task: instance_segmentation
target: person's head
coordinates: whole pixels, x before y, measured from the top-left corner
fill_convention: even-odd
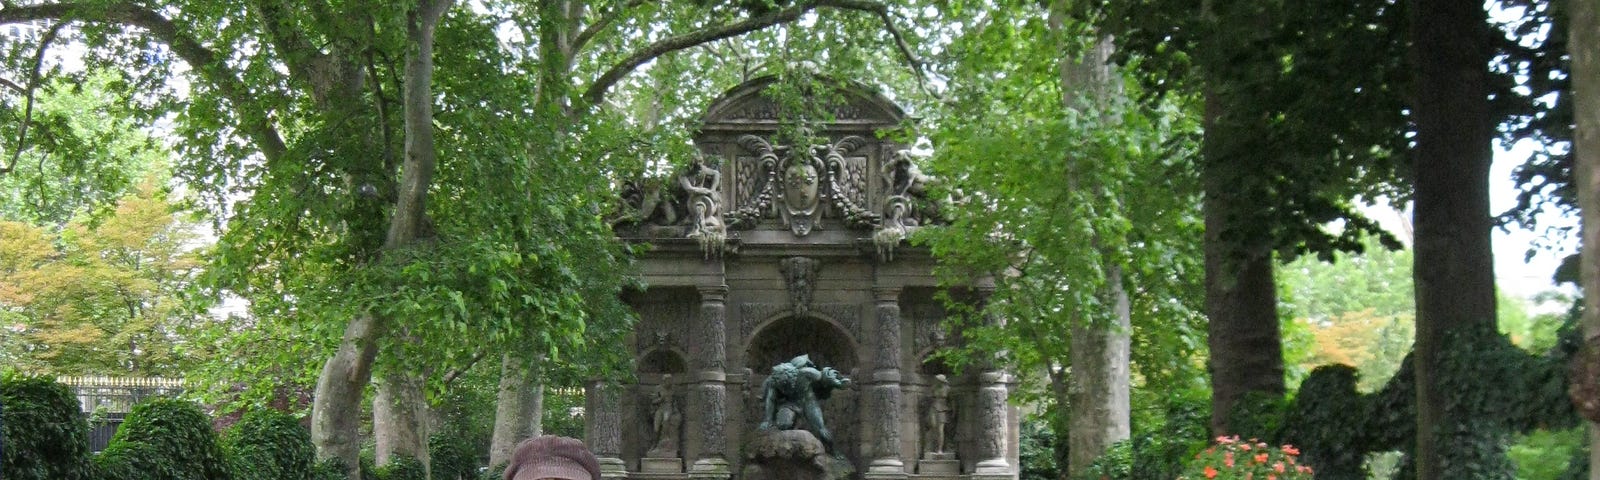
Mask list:
[[[528,439],[520,443],[514,451],[504,473],[504,480],[542,480],[546,479],[567,480],[601,480],[598,460],[581,441],[572,438],[556,436],[541,436]]]

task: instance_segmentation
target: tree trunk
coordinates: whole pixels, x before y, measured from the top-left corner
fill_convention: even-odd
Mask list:
[[[417,46],[409,50],[406,60],[403,98],[405,134],[405,158],[395,207],[384,242],[384,251],[408,247],[417,240],[425,214],[425,199],[436,161],[433,137],[432,95],[431,91],[433,42],[435,27],[453,0],[421,0],[408,23],[408,39]],[[377,341],[384,332],[387,321],[373,314],[363,314],[351,321],[335,354],[327,361],[319,378],[313,403],[312,435],[319,459],[337,459],[343,463],[350,478],[361,478],[359,455],[360,409],[363,391],[371,379],[372,365],[378,351]],[[355,89],[360,85],[344,85]]]
[[[507,354],[503,356],[502,371],[496,403],[496,413],[489,455],[489,465],[493,468],[506,463],[514,447],[522,440],[542,434],[543,384],[537,361],[532,364],[512,354]]]
[[[409,373],[396,367],[382,375],[382,379],[376,386],[376,393],[373,403],[373,431],[375,446],[375,464],[383,467],[401,456],[414,458],[426,466],[430,465],[428,438],[430,434],[426,420],[428,416],[428,407],[421,381]]]
[[[1414,210],[1415,241],[1414,276],[1416,301],[1417,469],[1420,479],[1452,478],[1452,466],[1443,461],[1443,453],[1470,448],[1471,435],[1454,435],[1446,428],[1465,420],[1451,417],[1446,395],[1461,395],[1460,389],[1475,382],[1446,378],[1439,362],[1442,345],[1451,333],[1494,328],[1496,314],[1488,191],[1488,177],[1494,131],[1487,95],[1489,90],[1488,69],[1490,37],[1487,15],[1481,3],[1446,0],[1419,0],[1410,7],[1410,59],[1413,65],[1415,104],[1411,110],[1417,131],[1413,156],[1415,177]]]
[[[1212,431],[1218,435],[1234,433],[1230,415],[1236,403],[1250,391],[1282,396],[1286,389],[1271,245],[1267,241],[1256,238],[1242,238],[1228,233],[1251,209],[1260,208],[1252,198],[1239,194],[1234,181],[1242,167],[1228,159],[1237,153],[1225,152],[1218,124],[1228,100],[1209,88],[1205,100],[1202,179],[1204,191],[1203,211],[1205,226],[1204,242],[1206,294],[1205,305],[1208,322],[1209,369],[1212,376]]]
[[[1110,324],[1084,321],[1090,315],[1080,315],[1070,326],[1070,375],[1065,393],[1058,390],[1057,401],[1068,406],[1068,439],[1067,478],[1073,478],[1089,467],[1115,443],[1130,438],[1129,364],[1131,349],[1131,325],[1129,299],[1122,283],[1122,268],[1113,264],[1106,268],[1107,277],[1098,294],[1113,310]],[[1109,63],[1114,47],[1112,37],[1103,36],[1077,59],[1063,58],[1059,63],[1063,101],[1067,108],[1089,108],[1099,110],[1108,107],[1112,98],[1120,93],[1118,79]],[[1064,6],[1058,5],[1052,10],[1051,27],[1059,33],[1063,29]],[[1076,179],[1069,179],[1070,188],[1078,188]],[[1101,249],[1097,236],[1094,248]]]
[[[1071,371],[1068,401],[1070,408],[1068,478],[1073,478],[1089,467],[1114,444],[1130,438],[1130,368],[1131,339],[1130,302],[1122,283],[1121,268],[1111,266],[1108,270],[1106,289],[1114,307],[1113,325],[1087,325],[1083,322],[1074,322],[1071,334]]]
[[[351,321],[336,352],[326,363],[318,379],[313,400],[311,429],[312,438],[319,460],[336,459],[345,466],[348,478],[361,478],[359,457],[361,441],[359,437],[363,391],[371,375],[371,368],[377,352],[377,342],[383,324],[374,315],[361,315]]]
[[[1600,0],[1571,0],[1568,47],[1570,51],[1575,123],[1575,138],[1572,152],[1576,169],[1575,173],[1582,219],[1581,275],[1584,303],[1583,323],[1586,353],[1579,358],[1600,358],[1600,324],[1600,250],[1600,199]],[[1589,452],[1589,479],[1600,480],[1600,424],[1589,423],[1590,447]],[[1594,378],[1575,379],[1574,382],[1600,383]],[[1592,402],[1600,399],[1588,398]]]

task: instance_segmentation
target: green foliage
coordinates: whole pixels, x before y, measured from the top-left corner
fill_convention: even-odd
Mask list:
[[[87,436],[89,427],[80,410],[79,403],[66,386],[47,378],[22,376],[9,372],[0,374],[0,429],[0,445],[4,445],[4,458],[0,460],[0,470],[5,478],[19,480],[86,480],[91,478]]]
[[[1084,480],[1133,480],[1132,473],[1135,460],[1132,443],[1128,441],[1122,441],[1114,444],[1077,478]]]
[[[292,415],[274,410],[262,409],[246,413],[222,438],[222,446],[227,455],[236,480],[311,480],[314,458],[309,433]]]
[[[1508,455],[1515,466],[1517,480],[1561,480],[1564,474],[1575,467],[1577,457],[1587,457],[1585,445],[1587,434],[1586,425],[1562,430],[1538,430],[1517,436],[1517,441],[1509,447]]]
[[[581,414],[585,399],[581,393],[573,394],[573,390],[547,388],[544,396],[542,426],[545,434],[565,436],[573,438],[584,438],[584,418]]]
[[[37,91],[32,119],[28,124],[28,133],[22,145],[16,144],[23,123],[19,109],[13,109],[17,96],[8,94],[0,97],[0,166],[11,166],[14,170],[0,175],[0,219],[58,228],[76,217],[101,218],[106,208],[135,188],[140,180],[170,164],[170,153],[131,117],[130,106],[115,89],[118,75],[108,70],[95,70],[70,77],[59,77],[45,81]]]
[[[406,456],[396,456],[387,464],[376,468],[374,475],[377,480],[427,480],[427,469],[417,458]]]
[[[192,281],[198,263],[191,244],[193,225],[181,220],[153,176],[133,192],[118,198],[109,213],[98,219],[80,215],[59,229],[0,220],[0,325],[0,359],[30,373],[64,375],[101,374],[174,375],[205,355],[183,350],[182,331],[198,314],[187,309],[181,294]]]
[[[1049,424],[1048,420],[1037,415],[1027,415],[1020,426],[1019,444],[1020,464],[1019,478],[1023,480],[1060,480],[1062,472],[1056,462],[1056,451],[1059,439]]]
[[[167,452],[152,444],[140,441],[123,441],[110,444],[94,458],[99,477],[108,480],[151,480],[204,478],[194,476],[195,472],[170,457],[171,452]]]
[[[135,406],[113,436],[107,450],[115,455],[104,453],[96,461],[109,471],[135,475],[131,477],[118,477],[124,480],[142,479],[181,480],[226,480],[230,478],[228,461],[217,441],[209,420],[194,403],[176,399],[156,398]]]
[[[1027,387],[1021,396],[1062,393],[1066,389],[1042,390],[1049,381],[1065,382],[1072,328],[1115,329],[1115,290],[1126,291],[1131,302],[1132,370],[1145,388],[1179,387],[1199,376],[1195,360],[1202,345],[1199,197],[1196,172],[1186,163],[1196,150],[1196,118],[1185,96],[1152,106],[1111,97],[1069,104],[1064,99],[1084,92],[1068,91],[1057,68],[1065,57],[1075,58],[1088,47],[1082,24],[1051,26],[1048,11],[1034,3],[1018,2],[983,11],[943,5],[947,16],[981,26],[957,31],[938,69],[951,79],[946,100],[931,113],[933,151],[929,171],[941,179],[938,196],[958,199],[945,209],[948,227],[920,230],[912,239],[928,246],[941,259],[940,279],[948,285],[965,286],[974,278],[995,278],[996,288],[977,311],[953,297],[951,329],[961,330],[966,351],[945,352],[947,362],[958,366],[977,359],[1013,366]],[[1110,271],[1121,272],[1115,285],[1107,278]],[[1006,318],[1003,328],[988,318]],[[1108,82],[1123,83],[1117,73]]]
[[[474,480],[479,474],[479,466],[482,462],[480,458],[488,449],[488,442],[480,438],[473,438],[469,435],[458,431],[448,431],[431,436],[429,443],[430,472],[433,480]]]
[[[332,458],[315,462],[312,468],[311,480],[348,480],[345,465],[338,459]],[[371,471],[364,468],[363,473]]]
[[[1237,436],[1273,443],[1278,443],[1282,437],[1283,429],[1284,412],[1289,408],[1290,400],[1281,395],[1270,394],[1265,392],[1251,391],[1242,396],[1234,405],[1229,417],[1230,426]]]
[[[1302,462],[1317,469],[1317,477],[1326,480],[1364,480],[1369,478],[1365,463],[1365,450],[1356,446],[1369,445],[1363,423],[1353,420],[1352,412],[1364,412],[1363,398],[1357,390],[1359,374],[1355,368],[1345,365],[1327,365],[1316,368],[1302,384],[1287,412],[1283,442],[1300,447],[1303,453]]]
[[[1211,417],[1209,391],[1192,389],[1178,391],[1160,404],[1162,415],[1158,418],[1141,421],[1136,417],[1133,434],[1129,441],[1133,453],[1130,480],[1174,478],[1181,473],[1185,459],[1190,459],[1206,445],[1210,436],[1209,422]]]

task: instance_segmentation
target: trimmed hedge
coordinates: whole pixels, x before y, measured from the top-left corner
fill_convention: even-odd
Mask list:
[[[0,378],[0,403],[4,406],[0,416],[0,443],[4,448],[0,471],[7,480],[74,480],[96,478],[91,473],[92,465],[89,460],[88,436],[89,426],[80,411],[79,403],[66,386],[47,378],[25,377],[8,374]]]
[[[104,470],[102,478],[118,480],[232,480],[226,459],[206,416],[194,403],[173,399],[158,398],[136,405],[112,438],[109,446],[96,461]]]
[[[309,433],[292,415],[274,410],[258,410],[247,413],[224,437],[222,444],[231,465],[235,480],[313,480],[314,453]]]

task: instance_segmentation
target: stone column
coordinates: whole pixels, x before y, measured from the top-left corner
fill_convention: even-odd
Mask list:
[[[622,428],[620,388],[600,380],[592,380],[586,388],[586,403],[585,442],[598,459],[603,479],[621,479],[626,477],[625,463],[622,459]]]
[[[699,287],[701,299],[700,314],[694,336],[688,343],[696,346],[690,361],[692,387],[689,392],[688,407],[685,412],[687,431],[685,457],[693,461],[689,469],[690,477],[700,479],[724,479],[730,477],[725,430],[727,411],[726,376],[725,370],[726,352],[726,304],[727,286]]]
[[[873,369],[865,391],[866,396],[862,418],[867,419],[863,426],[872,430],[865,436],[870,442],[865,450],[871,460],[865,475],[870,478],[906,478],[906,470],[900,455],[901,404],[902,400],[900,364],[902,360],[901,313],[899,302],[900,288],[874,288],[876,323]]]
[[[974,479],[1007,478],[1015,479],[1017,473],[1007,459],[1007,449],[1010,436],[1007,376],[1004,370],[991,362],[985,362],[978,376],[978,382],[974,405],[977,424],[974,430],[976,462],[973,473]],[[985,322],[1003,326],[1004,319],[990,315]],[[981,296],[986,300],[992,292],[984,291]]]

